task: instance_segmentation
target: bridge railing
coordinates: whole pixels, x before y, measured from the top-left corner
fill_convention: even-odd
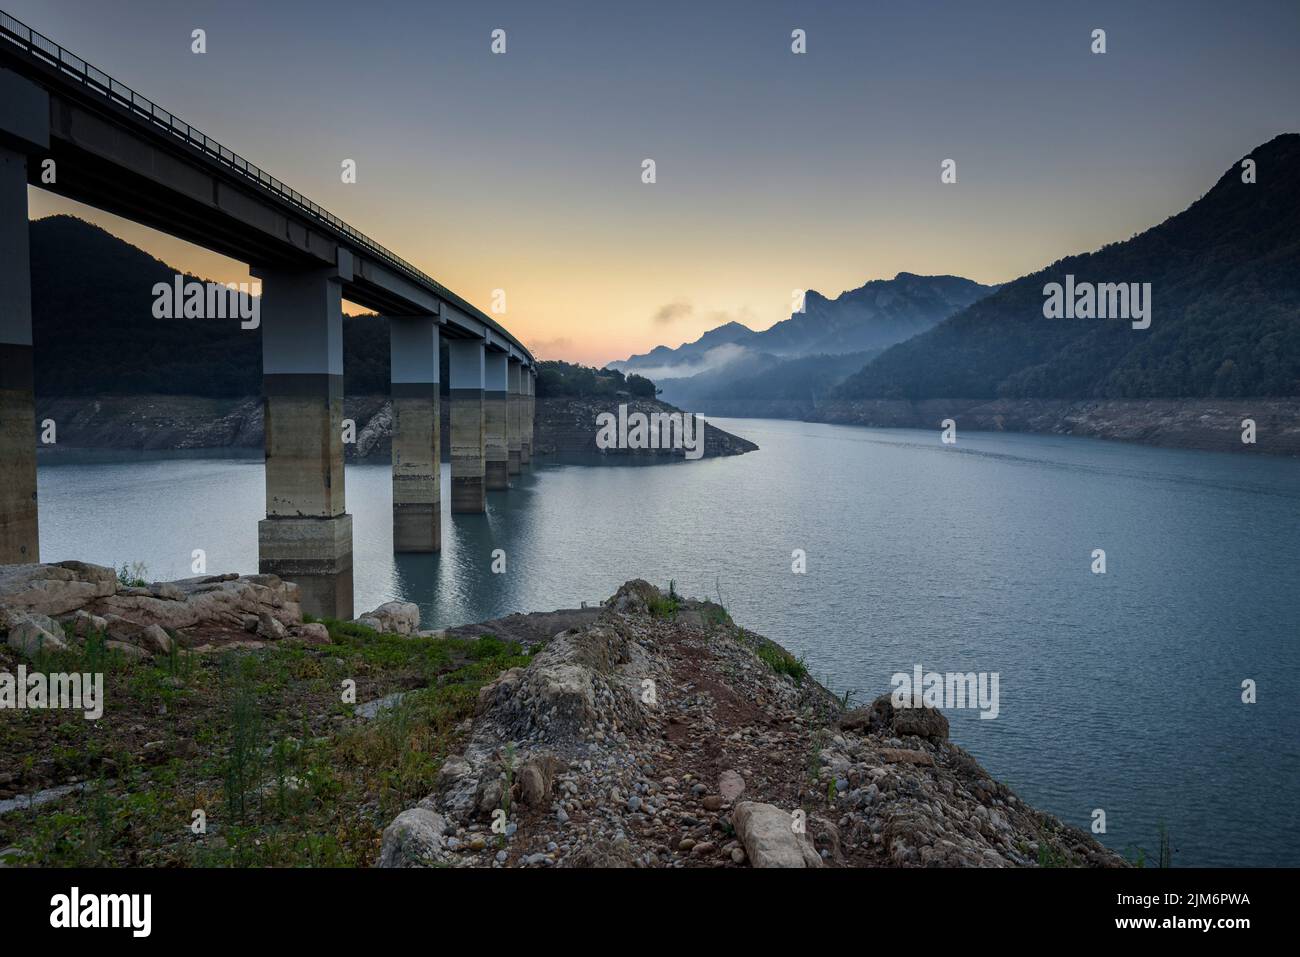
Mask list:
[[[446,298],[459,299],[434,279],[285,184],[151,101],[5,12],[0,10],[0,38],[42,63],[129,112],[136,118],[164,131],[198,152],[294,206],[312,219],[329,227],[397,270],[431,287]]]

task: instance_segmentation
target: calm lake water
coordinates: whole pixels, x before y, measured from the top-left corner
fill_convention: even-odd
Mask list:
[[[356,613],[395,597],[419,603],[426,628],[599,601],[633,576],[723,601],[736,620],[804,656],[816,678],[863,701],[889,689],[895,671],[998,672],[1001,714],[981,721],[976,710],[949,712],[953,738],[1025,799],[1083,828],[1104,808],[1110,847],[1157,849],[1161,822],[1168,826],[1178,865],[1300,865],[1300,609],[1300,462],[1257,456],[1175,451],[1071,438],[964,432],[956,446],[942,446],[937,431],[872,430],[781,421],[716,419],[715,424],[759,443],[761,451],[734,458],[649,466],[534,465],[510,493],[490,493],[486,516],[445,516],[441,555],[392,555],[388,464],[349,466],[345,480],[354,527]],[[57,455],[40,462],[41,550],[46,561],[76,558],[109,565],[144,560],[152,578],[187,577],[192,549],[203,548],[211,571],[256,570],[256,523],[264,514],[261,458],[69,461]],[[507,551],[507,574],[490,573],[492,549]],[[1241,703],[1242,680],[1257,682],[1258,704]],[[807,552],[807,574],[790,571],[794,548]],[[1092,551],[1105,549],[1107,574],[1092,574]],[[451,499],[444,468],[443,509]]]

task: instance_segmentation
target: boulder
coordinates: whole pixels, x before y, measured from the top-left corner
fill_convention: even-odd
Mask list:
[[[622,585],[615,594],[604,602],[605,606],[623,614],[644,614],[648,612],[652,602],[661,598],[662,594],[658,588],[641,579],[634,579]]]
[[[291,633],[308,644],[317,645],[329,644],[331,640],[328,629],[324,624],[312,622],[314,623],[305,623],[293,629]]]
[[[148,651],[138,645],[116,640],[107,640],[104,646],[109,650],[116,651],[121,653],[128,658],[134,660],[143,660],[153,657]]]
[[[283,624],[268,612],[264,611],[258,615],[258,624],[255,633],[268,640],[280,640],[287,636],[287,630]]]
[[[108,638],[117,642],[131,644],[143,644],[145,626],[137,622],[127,619],[115,614],[110,613],[103,616],[105,623],[105,633]]]
[[[521,804],[535,808],[545,807],[549,801],[555,777],[562,765],[558,758],[550,754],[539,754],[528,759],[518,773],[519,799]]]
[[[156,654],[166,655],[171,653],[173,646],[173,641],[171,637],[161,626],[154,624],[143,629],[142,636],[144,647]]]
[[[36,564],[0,565],[0,607],[17,611],[26,611],[47,616],[65,615],[97,599],[114,595],[118,586],[115,572],[109,568],[71,561],[50,565]]]
[[[744,778],[734,770],[725,770],[720,776],[718,793],[725,802],[734,803],[744,791],[746,786]]]
[[[444,862],[447,857],[444,834],[445,822],[441,815],[430,809],[418,806],[401,812],[383,832],[380,854],[377,866],[385,868],[397,868],[427,866]]]
[[[382,633],[409,636],[417,634],[419,630],[420,616],[418,605],[409,602],[391,601],[355,619],[355,623],[360,624]]]
[[[153,623],[173,632],[199,627],[218,627],[231,630],[243,628],[249,617],[260,624],[264,613],[286,627],[301,624],[300,593],[297,585],[272,575],[239,576],[229,574],[186,579],[165,583],[167,587],[158,591],[169,597],[159,597],[152,588],[139,590],[144,594],[117,594],[93,601],[85,610],[107,618],[112,615],[146,626]]]
[[[733,810],[732,823],[752,866],[758,868],[814,868],[823,866],[823,861],[805,834],[796,832],[793,815],[770,804],[743,801]]]
[[[602,726],[628,732],[644,728],[647,716],[638,696],[640,681],[650,669],[643,650],[614,628],[598,624],[581,630],[573,630],[556,635],[522,671],[513,669],[480,691],[478,713],[506,739],[543,741],[554,746],[587,739]]]
[[[927,707],[911,708],[895,708],[891,694],[883,694],[870,705],[847,712],[839,718],[838,725],[841,730],[865,733],[886,734],[900,737],[916,736],[938,743],[948,740],[949,724],[945,716],[936,709]]]
[[[67,646],[64,629],[58,622],[43,614],[19,612],[10,612],[5,616],[8,623],[8,646],[30,659],[42,651],[57,651],[66,650]]]
[[[106,634],[107,624],[106,619],[88,613],[82,609],[78,609],[71,615],[62,620],[65,632],[69,636],[82,641],[94,634]]]

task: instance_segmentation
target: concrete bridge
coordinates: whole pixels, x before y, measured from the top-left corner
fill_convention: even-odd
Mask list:
[[[451,421],[451,512],[485,512],[485,490],[509,488],[509,477],[531,460],[535,363],[529,351],[500,324],[429,276],[225,147],[20,22],[0,11],[0,564],[39,562],[27,188],[34,185],[127,218],[246,263],[262,284],[261,319],[265,416],[265,519],[259,523],[259,569],[299,583],[306,612],[352,618],[352,520],[345,507],[342,426],[343,370],[341,301],[345,298],[389,317],[391,333],[393,529],[395,551],[431,552],[440,549],[440,349],[449,350]],[[43,182],[45,160],[54,160],[55,180]]]

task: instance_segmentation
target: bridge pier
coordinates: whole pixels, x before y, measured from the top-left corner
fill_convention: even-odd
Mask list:
[[[28,164],[49,150],[49,93],[14,72],[0,68],[0,564],[39,563],[39,548],[33,352],[28,204]]]
[[[435,552],[441,548],[439,323],[437,317],[390,318],[391,391],[393,415],[392,451],[393,513],[393,542],[395,552]]]
[[[350,620],[353,614],[352,517],[345,510],[344,465],[342,440],[343,382],[341,282],[351,278],[351,257],[340,250],[340,268],[300,271],[254,270],[262,282],[262,322],[265,428],[265,487],[267,518],[258,524],[259,570],[299,584],[304,613]]]
[[[521,465],[530,464],[532,457],[533,423],[533,397],[532,393],[534,381],[533,371],[527,367],[522,370],[521,377],[522,404],[521,439]]]
[[[485,456],[484,401],[485,351],[484,342],[476,340],[448,340],[449,366],[449,387],[451,442],[451,509],[453,513],[483,513],[485,509]]]
[[[39,563],[39,549],[30,268],[27,193],[27,155],[0,146],[0,564]]]
[[[528,406],[527,427],[527,432],[530,450],[530,457],[535,454],[536,446],[535,430],[536,426],[536,393],[537,381],[536,366],[530,369]]]
[[[522,389],[521,378],[522,364],[511,356],[508,363],[507,432],[507,469],[509,475],[517,475],[521,472],[522,450]]]
[[[486,351],[485,356],[484,416],[485,455],[485,479],[487,490],[503,490],[508,488],[508,357],[505,353]]]

